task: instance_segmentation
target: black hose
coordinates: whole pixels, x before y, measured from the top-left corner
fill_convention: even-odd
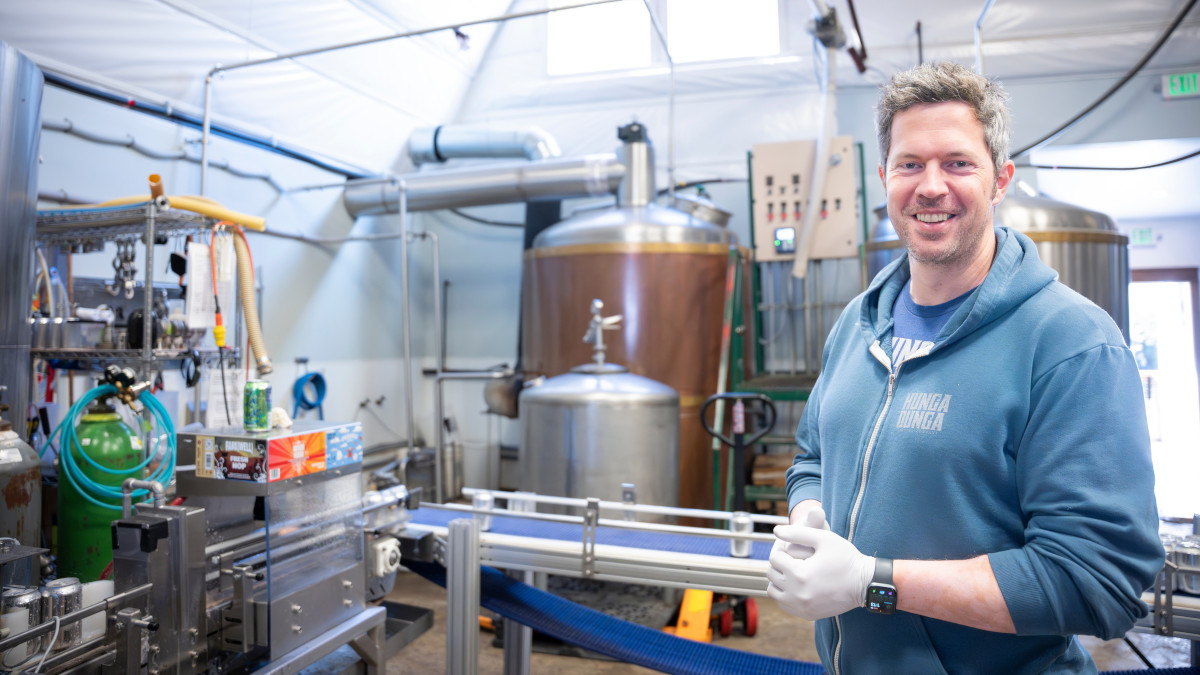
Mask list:
[[[1185,7],[1179,12],[1172,22],[1148,52],[1122,78],[1091,104],[1064,124],[1035,142],[1012,153],[1010,158],[1015,158],[1051,140],[1072,127],[1110,97],[1140,71],[1152,57],[1153,58],[1179,25],[1195,4],[1197,0],[1189,0]]]
[[[497,221],[490,220],[470,215],[458,209],[449,209],[449,211],[460,217],[476,223],[492,226],[515,228],[525,228],[525,223]]]
[[[1146,665],[1147,669],[1156,669],[1152,663],[1144,654],[1128,637],[1123,637],[1124,641],[1139,658]]]
[[[1168,165],[1183,161],[1200,155],[1200,148],[1185,155],[1168,160],[1147,165],[1127,167],[1083,166],[1068,166],[1033,164],[1021,165],[1021,168],[1030,168],[1060,170],[1088,170],[1111,171],[1129,171],[1146,169],[1159,167]]]
[[[674,190],[681,190],[708,184],[727,183],[734,183],[747,182],[747,178],[713,178],[709,179],[690,181],[676,184]],[[670,188],[665,188],[658,191],[657,196],[662,196],[670,192]]]

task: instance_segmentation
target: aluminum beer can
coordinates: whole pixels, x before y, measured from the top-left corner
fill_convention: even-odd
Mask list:
[[[270,429],[271,394],[271,387],[268,382],[260,380],[251,380],[246,382],[244,392],[244,430],[249,431],[266,431]]]
[[[42,588],[43,608],[43,620],[49,620],[69,614],[82,608],[82,585],[78,578],[66,577],[49,582]],[[79,644],[81,636],[81,625],[79,620],[60,626],[58,639],[53,646],[53,652],[63,651]]]
[[[42,622],[42,597],[40,589],[36,587],[14,587],[4,589],[2,596],[3,626],[12,629],[13,635],[24,633]],[[36,637],[1,654],[0,670],[11,670],[40,653],[42,649],[43,637]],[[15,620],[22,617],[20,622]]]

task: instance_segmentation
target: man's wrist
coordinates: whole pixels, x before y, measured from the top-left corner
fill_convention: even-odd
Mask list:
[[[867,587],[864,602],[866,608],[870,611],[875,613],[890,614],[894,612],[898,601],[898,593],[893,580],[893,562],[890,558],[876,557],[872,579]]]

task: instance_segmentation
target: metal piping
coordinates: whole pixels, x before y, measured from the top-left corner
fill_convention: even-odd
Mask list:
[[[465,27],[490,23],[505,22],[511,19],[535,16],[584,7],[605,4],[620,0],[593,0],[578,4],[512,13],[490,18],[434,27],[330,46],[299,51],[241,63],[215,67],[208,72],[205,80],[201,170],[201,186],[200,195],[204,195],[207,154],[211,120],[211,92],[213,76],[218,73],[343,49],[450,30],[457,31]]]
[[[625,176],[618,187],[618,205],[622,207],[644,207],[654,201],[656,194],[654,156],[651,143],[647,140],[626,141],[619,150],[626,168]]]
[[[401,279],[403,304],[402,315],[402,333],[404,364],[404,380],[406,407],[406,417],[407,447],[397,449],[397,460],[400,466],[407,466],[408,454],[414,450],[414,408],[412,374],[412,361],[410,323],[410,296],[408,274],[408,261],[407,236],[401,236],[400,240],[401,244]],[[398,190],[400,222],[400,233],[407,233],[407,187],[404,179],[399,179],[396,184]]]
[[[516,372],[511,368],[507,368],[485,371],[440,372],[441,368],[439,363],[438,373],[435,377],[434,421],[436,429],[435,434],[435,502],[440,503],[444,501],[443,484],[444,427],[443,422],[444,392],[443,382],[447,380],[458,380],[475,381],[504,379],[513,376]]]
[[[440,383],[444,362],[443,327],[442,310],[442,283],[440,269],[440,243],[437,233],[428,231],[411,234],[413,238],[427,239],[432,243],[433,249],[434,306],[435,373],[435,383]],[[435,498],[440,502],[441,475],[440,464],[442,449],[441,401],[440,393],[435,402],[436,411],[435,416],[436,453],[435,458]],[[405,302],[407,307],[408,301],[407,296]]]
[[[28,321],[31,295],[31,262],[35,239],[39,131],[43,76],[33,61],[4,42],[0,40],[0,290],[0,387],[8,387],[2,396],[11,409],[5,417],[11,421],[14,431],[23,439],[29,439],[27,423],[31,384],[30,353],[32,338]]]
[[[214,68],[214,72],[222,72],[265,64],[333,51],[444,31],[452,31],[471,26],[508,21],[517,18],[523,18],[584,7],[615,2],[620,0],[594,0],[576,4],[507,14],[489,18],[444,25],[329,46],[310,49]]]
[[[439,125],[434,127],[419,127],[410,134],[408,142],[408,155],[415,165],[444,162],[450,159],[473,158],[523,158],[531,160],[544,160],[561,156],[561,150],[555,139],[547,131],[535,126],[514,130],[494,130],[456,126]]]
[[[574,507],[582,509],[587,507],[587,499],[553,496],[527,492],[516,492],[501,490],[488,490],[476,488],[464,488],[463,493],[467,496],[474,496],[480,494],[489,494],[496,500],[504,500],[508,502],[508,510],[494,507],[492,512],[506,515],[514,511],[521,513],[536,510],[536,504],[543,504]],[[618,511],[639,514],[687,517],[699,519],[728,520],[734,514],[724,511],[664,506],[649,504],[632,504],[602,500],[597,503],[600,510]],[[750,514],[750,521],[757,523],[776,525],[788,523],[788,517],[764,514]],[[529,507],[513,508],[514,501],[533,505]]]
[[[406,185],[408,210],[412,212],[557,198],[603,196],[616,192],[627,170],[613,154],[596,154],[582,157],[526,162],[451,170],[411,173],[385,182],[375,179],[347,181],[343,196],[344,205],[352,217],[400,212],[398,185],[402,182]]]
[[[204,87],[203,113],[201,147],[200,180],[199,196],[205,196],[208,161],[208,151],[211,132],[211,104],[212,82],[215,68],[206,75]]]
[[[652,9],[648,0],[642,0],[647,11],[653,27],[657,35],[669,65],[668,102],[668,183],[669,199],[674,199],[676,181],[675,176],[675,161],[674,144],[675,122],[675,65],[670,53],[665,33]]]
[[[983,74],[983,69],[981,35],[981,27],[984,20],[993,5],[995,0],[986,0],[979,16],[974,25],[975,68],[976,74]]]
[[[164,487],[160,482],[143,480],[132,478],[127,478],[122,485],[123,508],[122,511],[125,518],[129,518],[132,513],[132,494],[134,490],[143,489],[150,491],[153,495],[153,504],[156,508],[160,508],[165,504],[164,491]]]

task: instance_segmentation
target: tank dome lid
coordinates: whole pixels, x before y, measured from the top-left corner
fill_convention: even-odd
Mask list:
[[[596,368],[596,363],[573,368],[571,372],[542,380],[535,380],[527,384],[520,396],[522,406],[532,404],[566,405],[570,406],[599,404],[678,405],[679,395],[674,389],[655,380],[627,372],[625,368],[610,363],[599,367],[603,372],[587,372]]]
[[[1088,230],[1114,233],[1118,231],[1112,219],[1106,214],[1049,198],[1032,196],[1018,193],[1008,195],[995,209],[995,223],[1024,233],[1069,230]],[[875,228],[871,242],[897,241],[898,237],[885,209]]]
[[[650,204],[643,207],[615,207],[576,215],[549,228],[538,234],[533,243],[535,249],[584,244],[631,244],[654,243],[681,244],[716,244],[728,246],[733,239],[729,230],[712,222],[674,208]]]
[[[998,223],[1022,232],[1053,230],[1092,230],[1113,232],[1118,231],[1113,221],[1108,215],[1054,199],[1017,194],[1006,197],[996,208],[996,219]]]
[[[732,216],[731,212],[723,209],[710,199],[701,195],[676,194],[673,201],[673,206],[677,210],[687,213],[697,219],[723,227],[727,226]]]

